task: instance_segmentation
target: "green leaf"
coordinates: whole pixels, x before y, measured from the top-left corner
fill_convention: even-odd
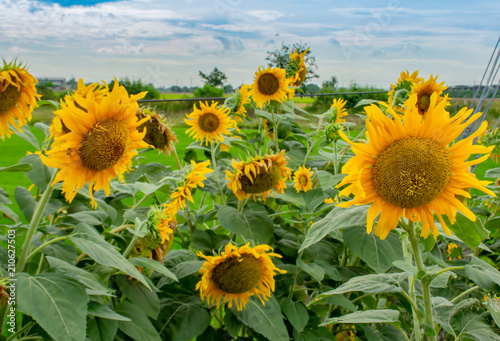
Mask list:
[[[455,224],[451,224],[446,216],[443,216],[445,222],[452,232],[466,244],[472,249],[474,249],[479,246],[481,242],[489,236],[489,232],[484,227],[481,220],[477,218],[474,222],[470,220],[462,214],[459,211],[456,216],[456,220]]]
[[[360,276],[351,278],[350,280],[337,288],[323,293],[317,296],[311,303],[315,303],[315,302],[331,295],[343,294],[348,292],[361,291],[365,293],[377,294],[378,293],[395,293],[403,291],[397,280],[391,274],[369,274],[371,275]]]
[[[156,293],[151,290],[147,288],[141,283],[133,279],[129,279],[125,276],[117,276],[116,279],[117,284],[120,290],[126,298],[130,300],[138,309],[140,309],[147,315],[154,319],[156,319],[158,315],[160,306],[160,302],[158,297]]]
[[[15,189],[14,195],[17,203],[27,221],[31,221],[31,219],[35,210],[37,203],[35,199],[31,193],[25,188],[18,185]]]
[[[133,265],[142,267],[147,268],[159,273],[172,279],[177,282],[177,277],[161,263],[157,261],[148,258],[142,257],[134,257],[129,259],[130,263],[134,264]]]
[[[57,341],[84,340],[86,332],[86,321],[88,297],[83,286],[72,278],[59,274],[49,273],[45,273],[35,276],[31,276],[26,273],[16,273],[17,281],[17,296],[18,309],[23,313],[31,316]]]
[[[400,312],[396,310],[384,309],[379,309],[373,310],[358,311],[344,315],[340,317],[326,319],[320,326],[323,326],[333,324],[354,324],[377,323],[393,323],[399,321],[399,316]]]
[[[109,306],[100,304],[95,302],[90,302],[89,304],[88,311],[88,315],[92,316],[96,316],[102,318],[119,321],[133,321],[129,318],[121,315],[112,310]]]
[[[490,297],[487,302],[487,307],[490,312],[490,313],[498,328],[500,328],[500,299],[496,298],[492,298]]]
[[[493,168],[486,171],[484,176],[487,178],[496,178],[500,177],[500,167],[496,168]]]
[[[219,221],[223,227],[229,231],[238,235],[248,240],[252,240],[257,244],[264,244],[268,242],[273,235],[274,227],[273,221],[266,215],[262,213],[248,210],[246,210],[242,213],[230,206],[219,206],[218,213]]]
[[[321,188],[314,188],[303,194],[305,203],[306,203],[306,208],[308,212],[315,212],[316,208],[323,203],[325,199],[329,197],[327,194],[325,194]]]
[[[20,219],[18,215],[10,208],[4,204],[2,203],[0,203],[0,212],[5,215],[5,217],[11,220],[16,224],[20,222]]]
[[[46,256],[46,259],[49,263],[51,268],[57,272],[66,275],[75,279],[89,288],[97,291],[104,292],[108,292],[111,290],[102,284],[98,279],[96,275],[76,266],[54,257]]]
[[[35,154],[30,154],[21,158],[20,163],[25,163],[31,165],[32,169],[26,172],[25,173],[29,180],[42,191],[46,191],[45,190],[50,181],[53,170],[49,169],[41,160],[39,155]]]
[[[368,341],[407,341],[403,334],[396,327],[389,325],[384,325],[377,331],[368,325],[364,327],[365,334]]]
[[[233,305],[232,310],[233,314],[243,323],[272,341],[288,341],[289,338],[287,330],[283,320],[283,316],[281,313],[281,308],[273,295],[266,301],[264,306],[254,295],[249,300],[245,308],[241,311],[237,311],[236,307]]]
[[[132,321],[118,321],[118,328],[133,339],[135,340],[148,341],[161,341],[160,336],[155,328],[142,309],[138,309],[137,305],[132,304],[128,301],[124,301],[114,309],[117,313],[130,319]]]
[[[33,146],[39,151],[41,151],[41,148],[39,143],[36,137],[32,133],[29,125],[25,125],[20,127],[21,131],[16,130],[16,135],[18,136],[29,143]]]
[[[314,223],[309,230],[299,251],[301,251],[318,242],[331,232],[352,227],[366,224],[368,205],[361,206],[353,206],[347,209],[338,207],[336,207],[331,211],[321,220]]]
[[[162,312],[166,317],[166,321],[162,329],[165,329],[168,335],[165,339],[179,341],[189,341],[201,334],[210,325],[210,315],[208,310],[200,306],[199,298],[193,296],[189,302],[180,302],[176,300],[172,300],[169,304],[162,308]],[[165,314],[166,308],[169,311]]]
[[[286,317],[293,327],[299,331],[303,331],[309,320],[309,316],[306,308],[302,302],[295,302],[284,296],[280,301],[280,305]]]
[[[141,273],[117,251],[114,247],[107,243],[97,231],[88,225],[81,223],[76,226],[73,233],[70,237],[71,241],[79,248],[98,263],[116,268],[137,279],[144,284],[147,288],[151,289],[150,286]]]
[[[334,175],[329,172],[319,170],[321,171],[316,171],[316,174],[318,178],[321,188],[324,190],[335,187],[345,176],[345,174],[340,174]]]
[[[205,261],[200,260],[198,261],[189,261],[183,262],[178,264],[172,268],[172,271],[179,280],[194,273],[198,273]]]
[[[314,263],[306,263],[300,259],[296,259],[298,260],[296,262],[298,267],[299,267],[304,271],[313,277],[317,282],[321,282],[324,278],[325,272],[322,267]]]
[[[29,171],[32,169],[31,165],[26,163],[21,163],[19,164],[6,167],[0,167],[0,172],[7,172],[20,171],[24,172]]]
[[[472,256],[469,264],[465,265],[465,271],[468,277],[472,280],[479,286],[486,289],[490,290],[495,289],[495,285],[500,286],[500,272],[492,266],[478,258],[479,257]]]
[[[108,216],[109,215],[105,212],[96,210],[91,210],[93,211],[82,211],[69,214],[67,215],[83,223],[90,225],[97,226],[102,225],[104,221]]]
[[[114,341],[116,334],[118,326],[117,321],[96,317],[89,320],[87,327],[87,339],[94,341]]]
[[[439,275],[432,280],[430,286],[434,288],[446,288],[448,287],[448,283],[450,276],[454,278],[458,276],[454,273],[449,271]]]
[[[323,298],[323,302],[322,303],[334,305],[343,307],[351,311],[356,311],[357,307],[348,299],[342,294],[334,294],[336,295],[331,295]],[[317,301],[315,300],[310,304],[313,304]]]
[[[368,234],[367,235],[365,226],[355,226],[343,231],[343,238],[345,243],[352,251],[378,273],[383,273],[392,267],[394,261],[399,260],[403,260],[404,258],[401,242],[396,232],[390,232],[386,239],[382,240],[374,235],[374,233]]]

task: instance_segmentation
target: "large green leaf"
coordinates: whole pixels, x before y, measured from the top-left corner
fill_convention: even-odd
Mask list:
[[[399,321],[399,316],[400,312],[396,310],[384,309],[378,309],[376,310],[372,310],[358,311],[348,314],[344,315],[340,317],[330,318],[324,321],[320,326],[342,323],[343,324],[355,324],[378,323],[393,323]]]
[[[154,319],[156,319],[158,315],[160,306],[160,302],[157,294],[153,291],[148,289],[141,283],[133,279],[132,280],[124,276],[116,276],[116,282],[120,290],[126,298],[130,300],[137,308],[141,310],[147,315]]]
[[[93,228],[88,225],[82,223],[77,225],[73,233],[70,237],[71,241],[79,248],[98,263],[116,268],[137,279],[145,285],[146,287],[151,289],[148,283],[140,272],[112,246],[104,240],[100,234]]]
[[[118,325],[117,321],[103,318],[96,317],[89,319],[87,330],[87,339],[94,341],[111,341],[115,340],[116,333],[117,331]]]
[[[177,277],[161,263],[152,259],[147,258],[143,257],[132,257],[134,258],[130,258],[130,263],[134,264],[133,265],[142,267],[147,268],[159,273],[172,279],[177,282]]]
[[[71,277],[75,279],[89,288],[101,292],[108,292],[111,290],[100,282],[95,274],[73,265],[57,258],[49,256],[46,256],[46,258],[49,263],[51,268],[57,272]]]
[[[494,299],[490,297],[487,302],[487,307],[490,312],[490,313],[498,328],[500,328],[500,299]]]
[[[484,227],[480,219],[476,219],[476,221],[472,221],[459,212],[456,216],[456,222],[453,224],[451,224],[446,216],[443,217],[447,225],[453,233],[465,243],[472,249],[473,249],[479,246],[481,242],[489,236],[489,232]]]
[[[107,212],[96,210],[89,211],[81,211],[69,214],[67,215],[83,223],[96,226],[102,225],[104,221],[108,216]]]
[[[45,190],[50,181],[53,169],[49,169],[41,160],[39,154],[29,154],[20,159],[20,163],[24,163],[28,164],[33,168],[30,170],[25,172],[25,174],[32,183],[43,191]]]
[[[237,311],[233,304],[232,310],[233,314],[243,323],[272,341],[288,341],[289,339],[288,333],[285,325],[283,319],[280,306],[274,296],[271,296],[264,306],[258,299],[253,296],[249,300],[245,308],[241,311]]]
[[[321,220],[313,224],[309,230],[299,251],[303,250],[319,241],[331,232],[338,230],[366,224],[368,205],[361,206],[353,206],[349,208],[344,208],[336,207],[331,211]]]
[[[229,231],[238,235],[248,240],[251,240],[258,244],[264,244],[268,242],[273,234],[274,228],[273,220],[266,215],[262,213],[248,210],[243,212],[240,212],[235,208],[228,206],[220,206],[218,210],[218,215],[219,221],[223,227]]]
[[[362,226],[355,226],[343,231],[343,238],[345,243],[350,249],[373,269],[378,273],[383,273],[392,267],[394,261],[399,260],[403,260],[404,258],[401,242],[397,234],[393,232],[389,233],[386,239],[382,240],[374,235],[374,233],[368,234],[366,232],[366,228]]]
[[[163,313],[166,321],[162,329],[166,332],[168,337],[164,339],[180,341],[189,341],[203,333],[210,323],[210,314],[208,310],[200,306],[199,298],[192,297],[187,301],[168,300],[166,305],[162,305],[162,315]]]
[[[331,188],[337,185],[345,176],[344,174],[340,174],[334,175],[329,172],[320,170],[316,172],[321,188],[324,190]]]
[[[18,309],[23,313],[31,316],[57,341],[81,341],[85,340],[87,307],[88,297],[83,286],[72,278],[64,275],[52,273],[45,273],[35,276],[31,276],[26,273],[17,273],[17,295]]]
[[[35,210],[37,203],[35,199],[31,193],[25,188],[18,185],[15,189],[14,195],[17,203],[27,221],[31,221],[31,219]]]
[[[325,275],[325,271],[322,267],[318,265],[313,262],[309,263],[307,263],[300,259],[296,259],[296,265],[301,268],[301,269],[307,273],[317,281],[320,282],[322,281]]]
[[[479,286],[486,289],[490,290],[495,288],[495,285],[500,287],[500,272],[489,264],[474,256],[473,255],[469,264],[465,265],[465,271],[468,277],[472,280]]]
[[[337,288],[323,293],[317,296],[311,303],[313,303],[326,297],[333,295],[343,294],[348,292],[361,291],[365,293],[377,294],[378,293],[394,293],[401,292],[402,288],[400,287],[397,279],[393,275],[387,274],[369,274],[371,275],[360,276],[351,278],[350,280]]]
[[[293,327],[299,331],[303,330],[307,324],[309,320],[309,316],[306,308],[302,302],[295,302],[290,299],[284,296],[280,301],[280,305],[286,317]]]
[[[16,131],[16,135],[23,139],[29,143],[33,146],[39,151],[41,151],[40,143],[39,143],[37,139],[32,132],[29,125],[25,125],[20,127],[21,131],[17,130]]]
[[[106,319],[120,321],[118,320],[125,321],[132,321],[131,319],[121,315],[112,310],[109,306],[100,304],[96,302],[89,302],[88,313],[89,316],[95,316]]]
[[[364,329],[366,337],[367,337],[368,341],[407,341],[408,339],[404,336],[402,332],[395,327],[390,325],[384,325],[378,330],[373,329],[371,325],[367,325]]]
[[[117,313],[130,319],[132,321],[118,321],[118,328],[135,340],[148,341],[161,341],[160,336],[155,328],[142,309],[138,309],[137,305],[135,305],[125,300],[114,309]]]
[[[500,177],[500,167],[496,168],[494,168],[490,169],[485,172],[485,177],[488,178],[496,178]]]
[[[26,171],[30,171],[32,168],[30,164],[25,163],[21,163],[19,164],[18,164],[6,167],[0,167],[0,172],[6,172],[21,171],[25,172]]]

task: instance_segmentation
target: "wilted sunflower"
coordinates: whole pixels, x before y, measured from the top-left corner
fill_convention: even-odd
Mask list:
[[[422,118],[416,107],[417,95],[410,96],[404,116],[404,121],[389,108],[394,120],[387,117],[378,106],[372,105],[365,108],[368,118],[366,125],[368,144],[350,142],[346,135],[341,132],[344,140],[350,144],[355,154],[343,167],[342,172],[347,175],[337,187],[348,186],[341,191],[341,195],[354,195],[354,199],[337,205],[341,207],[370,204],[367,220],[367,233],[371,232],[376,217],[381,213],[375,229],[375,235],[383,239],[397,226],[400,218],[404,216],[414,222],[422,221],[422,237],[427,237],[430,230],[436,239],[439,233],[434,223],[433,213],[436,214],[445,232],[451,234],[442,217],[445,214],[453,224],[458,210],[471,220],[476,220],[475,214],[456,198],[458,194],[470,199],[470,194],[463,188],[475,188],[491,195],[496,195],[484,186],[490,182],[479,180],[467,170],[470,166],[484,161],[488,155],[473,161],[467,161],[470,155],[490,152],[491,148],[473,144],[473,140],[487,128],[487,122],[483,122],[478,130],[465,139],[450,145],[462,132],[468,126],[482,114],[478,113],[468,119],[472,111],[464,108],[451,118],[445,107],[444,101],[437,104],[437,94],[433,94],[430,99],[427,118]]]
[[[130,168],[132,157],[137,154],[136,149],[148,147],[143,140],[144,134],[139,133],[136,128],[148,119],[137,121],[136,113],[138,109],[137,100],[145,96],[145,92],[129,97],[126,90],[116,82],[114,88],[97,104],[92,92],[88,94],[87,98],[78,97],[77,101],[84,109],[70,103],[60,109],[58,114],[70,132],[61,136],[54,138],[54,147],[48,151],[46,157],[41,154],[41,159],[47,166],[60,169],[53,183],[63,181],[62,188],[67,201],[71,202],[78,191],[88,182],[92,206],[97,206],[92,193],[102,188],[108,196],[110,192],[109,183],[111,179],[121,175]]]
[[[418,109],[420,115],[425,116],[427,113],[429,108],[431,95],[436,92],[437,96],[437,103],[443,101],[445,102],[445,106],[449,106],[448,100],[448,96],[442,97],[442,92],[448,88],[444,85],[444,81],[438,84],[436,80],[438,76],[434,77],[431,75],[427,81],[421,81],[412,85],[412,89],[411,93],[417,95],[417,100],[416,105]]]
[[[61,99],[61,107],[64,108],[69,105],[74,106],[86,112],[87,112],[85,99],[92,93],[93,94],[95,103],[100,103],[109,92],[107,84],[92,83],[86,86],[82,78],[78,80],[77,88],[73,94],[68,94],[64,96],[64,101]],[[65,126],[65,125],[58,113],[61,111],[55,111],[51,126],[49,130],[51,137],[58,137],[71,131]]]
[[[228,307],[232,308],[233,301],[239,311],[243,310],[248,302],[249,298],[254,295],[264,304],[275,288],[274,276],[276,272],[283,274],[287,272],[279,269],[272,263],[271,256],[282,258],[279,254],[266,252],[274,250],[269,246],[264,244],[250,248],[248,243],[240,248],[230,243],[226,245],[225,250],[218,256],[205,256],[199,251],[197,255],[206,259],[199,272],[203,275],[201,280],[195,288],[200,290],[200,294],[202,301],[206,298],[209,305],[216,303],[218,309],[221,303],[229,302]]]
[[[279,68],[273,68],[269,67],[265,70],[261,70],[262,66],[261,65],[255,75],[254,83],[250,87],[249,94],[258,107],[261,107],[265,104],[274,101],[283,102],[287,100],[287,96],[293,93],[289,86],[290,79],[286,79],[286,70]]]
[[[243,117],[246,117],[246,113],[247,111],[245,107],[245,105],[249,103],[251,100],[249,96],[249,85],[245,84],[243,84],[237,92],[237,102],[233,110],[234,113],[233,118],[236,122],[243,122]]]
[[[308,48],[299,54],[295,48],[294,52],[289,54],[290,58],[290,62],[288,64],[286,68],[286,75],[290,80],[290,86],[295,88],[300,86],[306,79],[307,71],[304,58],[310,48]]]
[[[15,60],[9,63],[4,60],[4,64],[0,71],[0,138],[4,138],[4,136],[10,137],[13,132],[9,128],[9,123],[15,128],[19,130],[20,127],[26,124],[31,118],[32,111],[37,105],[36,101],[41,98],[36,91],[36,85],[37,81],[27,70],[26,65],[23,65]]]
[[[173,143],[178,143],[178,141],[175,134],[165,122],[163,118],[154,111],[148,108],[140,108],[137,113],[138,119],[141,120],[149,116],[149,119],[136,129],[141,133],[146,128],[146,133],[144,139],[144,141],[162,153],[169,155],[174,147]]]
[[[271,194],[273,187],[278,193],[282,193],[286,187],[286,180],[291,178],[291,169],[287,167],[287,161],[284,155],[284,150],[278,154],[272,155],[267,155],[263,157],[256,156],[250,162],[232,160],[232,165],[235,171],[234,173],[226,170],[226,178],[229,182],[227,186],[231,189],[239,200],[243,200],[251,196],[255,199],[260,196],[264,201]]]
[[[313,188],[312,187],[312,182],[311,180],[313,175],[313,171],[309,168],[303,167],[305,166],[300,166],[298,170],[294,173],[294,187],[298,194],[302,189],[305,193],[306,192]]]
[[[400,98],[398,97],[397,101],[394,105],[393,109],[401,109],[399,104],[405,102],[408,98],[412,88],[413,83],[420,83],[424,79],[418,76],[418,71],[414,71],[410,76],[408,70],[405,71],[400,73],[400,77],[396,84],[391,84],[391,89],[388,93],[388,101],[389,105],[393,105],[394,97],[395,93],[399,90],[406,90],[406,95]]]
[[[204,140],[206,144],[211,143],[224,140],[224,135],[229,135],[230,133],[228,129],[234,127],[235,123],[229,116],[229,109],[224,107],[218,108],[218,104],[214,101],[209,107],[207,103],[204,104],[200,101],[200,110],[195,105],[192,113],[186,116],[185,122],[191,127],[185,132],[190,136],[194,137],[196,141],[201,140],[202,144]]]
[[[344,123],[346,122],[346,120],[341,118],[349,115],[346,109],[344,108],[347,103],[347,101],[341,98],[339,99],[334,99],[332,104],[330,108],[325,114],[327,121],[327,122],[335,124]]]

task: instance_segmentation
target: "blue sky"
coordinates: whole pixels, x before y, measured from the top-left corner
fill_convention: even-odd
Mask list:
[[[397,81],[400,72],[419,70],[422,77],[439,74],[438,80],[454,85],[479,83],[500,34],[500,2],[496,0],[486,1],[412,1],[398,0],[376,1],[328,1],[324,0],[302,1],[193,0],[177,1],[147,0],[122,1],[18,0],[0,0],[0,57],[9,60],[16,57],[29,64],[29,70],[37,77],[69,77],[82,78],[87,82],[127,77],[153,83],[157,86],[198,86],[202,84],[198,71],[206,73],[216,67],[227,75],[229,83],[235,86],[251,82],[258,67],[266,64],[267,51],[278,49],[282,43],[291,44],[298,42],[309,45],[317,61],[319,78],[313,82],[319,84],[334,74],[345,87],[354,81],[361,85],[370,85],[386,88]]]

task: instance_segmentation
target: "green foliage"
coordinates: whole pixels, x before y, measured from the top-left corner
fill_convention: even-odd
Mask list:
[[[201,78],[205,80],[205,84],[207,84],[212,87],[220,87],[222,88],[227,78],[223,72],[219,70],[218,70],[216,66],[209,74],[205,74],[201,71],[199,71],[199,74]]]
[[[197,88],[194,92],[194,96],[198,98],[222,97],[224,93],[224,89],[219,88],[214,86],[212,86],[208,83],[204,83],[206,84],[201,88]]]

